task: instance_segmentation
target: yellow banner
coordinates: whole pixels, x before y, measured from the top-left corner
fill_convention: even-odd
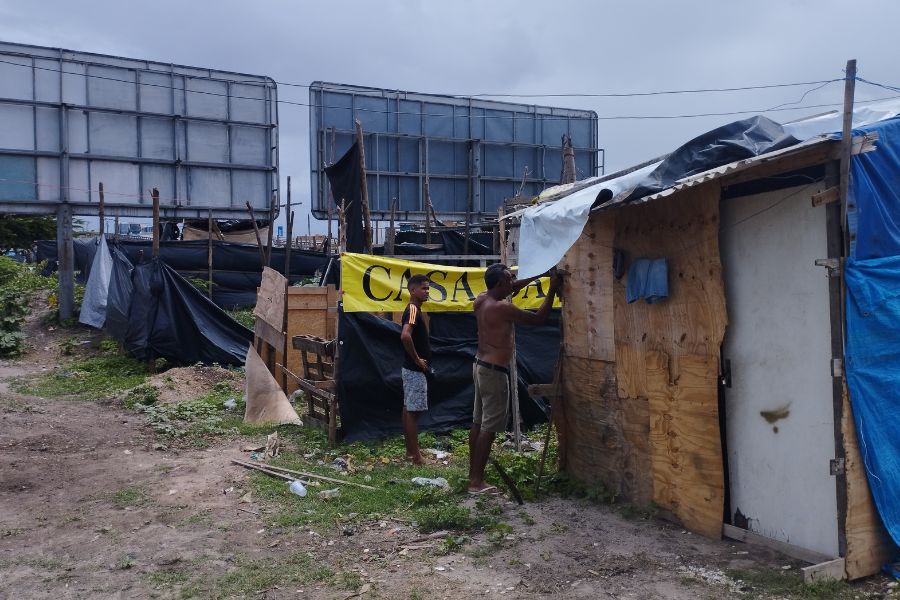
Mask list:
[[[343,295],[343,308],[345,312],[403,312],[409,301],[407,282],[412,275],[423,274],[431,280],[429,300],[422,306],[426,312],[472,312],[475,298],[486,289],[484,278],[484,268],[446,266],[363,254],[345,253],[341,255],[341,284]],[[535,310],[539,308],[545,299],[550,279],[545,277],[534,281],[513,296],[513,303],[520,308]],[[555,308],[561,306],[558,297],[554,303]]]

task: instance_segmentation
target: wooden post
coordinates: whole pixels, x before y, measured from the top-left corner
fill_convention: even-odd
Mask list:
[[[346,212],[346,200],[342,199],[340,208],[338,210],[338,243],[339,241],[338,251],[340,255],[346,251],[346,222],[345,218]]]
[[[293,240],[293,220],[291,192],[291,177],[287,176],[287,183],[286,220],[286,229],[287,237],[285,249],[285,258],[284,273],[285,277],[288,281],[287,285],[290,286],[290,266],[291,252]]]
[[[395,226],[395,220],[397,205],[397,201],[394,197],[391,202],[389,228],[386,233],[385,238],[384,251],[385,255],[390,256],[394,254],[395,248],[395,239],[396,235]]]
[[[278,208],[277,197],[274,193],[272,197],[269,214],[269,219],[266,252],[266,265],[271,267],[272,263],[273,233],[274,229],[274,220]]]
[[[359,146],[359,155],[361,174],[361,192],[366,248],[366,252],[372,254],[372,231],[366,173],[365,152],[362,127],[360,120],[355,120],[357,142]]]
[[[332,236],[332,226],[333,208],[332,204],[329,204],[328,211],[327,236],[324,246],[325,254],[332,254],[333,251],[331,242]]]
[[[114,242],[118,244],[120,236],[119,232],[120,226],[119,228],[120,223],[119,212],[117,208],[114,224],[115,228],[114,235]]]
[[[101,238],[105,236],[105,216],[104,193],[104,187],[102,181],[98,185],[98,190],[99,202],[98,206],[99,228],[99,234]]]
[[[60,322],[72,319],[74,315],[74,250],[72,234],[72,208],[68,203],[62,203],[57,210],[57,241],[58,263],[58,283],[59,287],[58,300]]]
[[[431,208],[430,189],[429,180],[427,176],[424,183],[425,201],[426,231],[426,244],[432,244],[432,230],[431,213],[430,206]]]
[[[841,220],[844,242],[844,255],[849,257],[850,241],[847,213],[849,196],[849,173],[851,158],[852,136],[852,121],[854,101],[856,72],[856,60],[852,59],[847,61],[845,79],[844,105],[840,160],[840,185],[841,211]]]
[[[159,196],[159,192],[157,188],[153,188],[151,192],[153,216],[153,222],[152,255],[154,258],[159,256],[160,233]]]
[[[470,176],[467,188],[466,214],[465,227],[465,233],[463,255],[469,255],[470,224],[473,198],[474,198],[474,191],[473,187],[475,184]],[[469,168],[469,173],[473,173],[475,160],[473,143],[469,142],[468,146]]]
[[[577,177],[576,173],[575,156],[574,150],[572,146],[570,136],[563,134],[562,139],[562,169],[560,183],[563,184],[574,183]]]
[[[261,260],[261,269],[265,266],[267,261],[266,258],[265,249],[262,243],[261,235],[259,229],[255,216],[254,211],[249,201],[246,204],[246,205],[250,215],[257,242]],[[211,231],[209,235],[213,235]]]
[[[207,250],[208,268],[208,297],[211,301],[213,297],[213,238],[212,240],[213,232],[213,226],[212,211],[210,207],[208,210],[208,246]]]
[[[518,383],[517,362],[516,341],[515,328],[513,325],[512,336],[513,349],[509,365],[508,365],[510,377],[510,390],[515,450],[521,452],[521,436],[520,415],[518,396]],[[501,263],[506,264],[507,254],[505,239],[505,234],[504,207],[501,205],[498,210],[498,219],[500,230],[500,257]]]

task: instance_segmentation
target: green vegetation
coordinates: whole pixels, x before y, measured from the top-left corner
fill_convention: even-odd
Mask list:
[[[242,395],[240,391],[234,389],[230,381],[219,381],[208,394],[191,400],[168,404],[154,404],[158,396],[158,390],[149,385],[154,391],[134,389],[126,399],[126,406],[133,407],[145,414],[148,423],[158,434],[173,440],[183,441],[195,447],[203,447],[208,445],[211,437],[240,432],[239,420],[243,412]],[[230,416],[225,412],[224,403],[233,397],[238,403]]]
[[[46,216],[37,216],[2,214],[0,218],[0,248],[14,248],[21,249],[30,248],[36,240],[45,239],[56,239],[56,221],[54,217]]]
[[[272,589],[277,586],[323,583],[330,585],[341,586],[354,582],[353,574],[342,574],[338,577],[333,570],[318,563],[307,553],[294,553],[282,559],[238,560],[235,568],[227,574],[219,578],[194,581],[181,589],[180,598],[200,597],[214,599],[255,597],[262,591]]]
[[[255,322],[255,317],[252,309],[235,309],[226,311],[233,319],[248,328],[253,329]]]
[[[14,380],[11,385],[15,391],[24,394],[52,398],[95,400],[107,398],[119,392],[133,388],[145,382],[146,372],[144,364],[127,356],[113,356],[103,355],[71,362],[47,373],[26,376]]]
[[[151,384],[142,384],[130,390],[122,402],[123,406],[129,409],[133,409],[139,406],[146,406],[155,404],[159,398],[159,389]]]
[[[800,573],[796,570],[787,571],[766,569],[752,570],[726,570],[726,575],[742,584],[742,590],[748,598],[769,598],[774,596],[792,599],[813,600],[848,600],[857,596],[860,593],[844,581],[832,580],[822,581],[809,584],[805,584]]]
[[[145,489],[140,486],[127,486],[116,491],[112,496],[111,500],[118,508],[134,507],[143,506],[149,504],[151,500]]]

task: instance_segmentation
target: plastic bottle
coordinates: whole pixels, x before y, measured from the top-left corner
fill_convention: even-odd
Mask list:
[[[307,490],[303,483],[298,480],[294,480],[289,483],[289,490],[293,493],[301,497],[305,497],[307,494]]]

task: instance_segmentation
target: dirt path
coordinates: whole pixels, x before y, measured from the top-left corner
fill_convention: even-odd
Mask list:
[[[45,399],[18,395],[0,382],[0,598],[165,598],[222,597],[347,599],[357,592],[363,597],[420,600],[435,598],[460,599],[476,596],[522,598],[730,598],[754,591],[721,575],[724,569],[770,568],[774,574],[793,572],[801,565],[752,545],[710,541],[658,520],[628,520],[610,508],[581,501],[556,499],[520,508],[506,501],[496,508],[511,526],[509,533],[482,534],[442,556],[443,539],[424,536],[402,521],[375,521],[348,533],[339,528],[319,533],[300,527],[275,528],[265,506],[239,500],[250,489],[248,474],[228,462],[240,455],[241,440],[231,440],[205,450],[175,450],[161,447],[139,415],[111,404]],[[54,358],[0,364],[0,380],[49,367]]]

